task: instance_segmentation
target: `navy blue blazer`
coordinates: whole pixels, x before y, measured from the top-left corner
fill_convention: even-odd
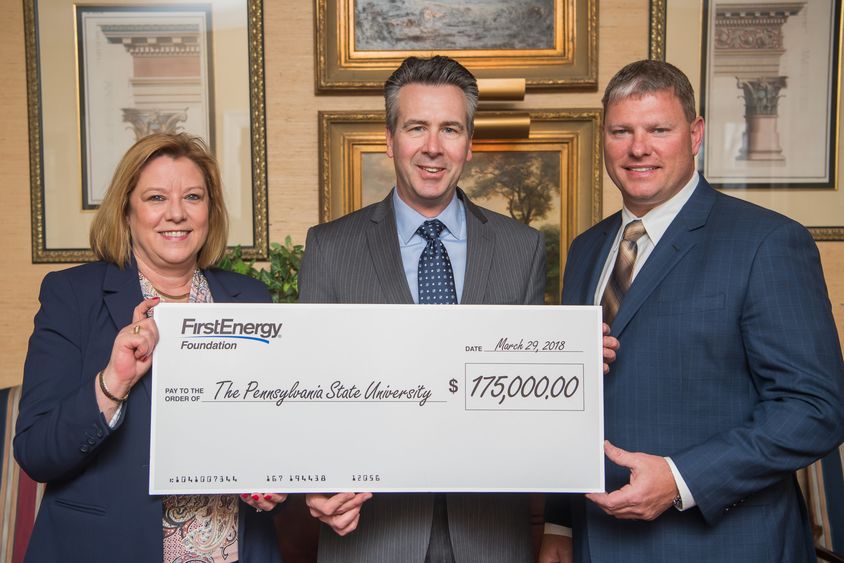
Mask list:
[[[98,262],[47,274],[43,280],[40,296],[41,307],[36,316],[24,369],[23,387],[13,453],[23,470],[36,480],[47,484],[25,560],[29,562],[161,561],[163,556],[162,499],[148,494],[151,372],[142,378],[129,395],[115,429],[111,429],[97,406],[94,387],[95,374],[107,365],[116,333],[131,322],[133,310],[143,299],[136,269]],[[241,505],[239,531],[240,560],[248,562],[280,562],[272,517]],[[264,285],[244,276],[219,270],[206,270],[205,274],[215,302],[266,302],[271,299]]]
[[[672,507],[652,522],[618,520],[609,516],[580,495],[549,497],[546,519],[573,526],[576,561],[673,562],[815,562],[805,506],[792,473],[827,453],[844,440],[844,364],[817,249],[807,230],[787,217],[717,192],[701,177],[698,187],[663,236],[633,282],[611,327],[620,344],[618,358],[604,379],[606,439],[625,450],[671,457],[692,492],[698,507],[680,513]],[[578,237],[570,248],[564,278],[563,303],[592,305],[600,274],[622,220],[618,212]],[[615,491],[629,481],[629,470],[606,462],[606,489]]]

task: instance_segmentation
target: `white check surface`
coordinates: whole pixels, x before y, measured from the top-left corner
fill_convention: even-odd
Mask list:
[[[294,305],[162,304],[154,308],[160,339],[153,356],[150,494],[373,491],[591,492],[604,490],[602,337],[600,307],[447,305]]]

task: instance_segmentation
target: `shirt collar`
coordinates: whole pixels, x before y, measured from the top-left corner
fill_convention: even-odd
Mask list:
[[[392,199],[399,238],[402,243],[408,243],[423,222],[430,219],[438,219],[444,224],[447,231],[457,240],[464,240],[466,236],[466,226],[464,204],[457,196],[456,191],[447,207],[437,217],[429,218],[424,216],[405,203],[398,195],[395,187],[392,192]]]
[[[622,229],[631,222],[637,219],[641,219],[648,236],[654,245],[656,245],[693,193],[699,182],[699,176],[696,171],[689,181],[680,191],[667,201],[653,208],[641,217],[637,217],[625,207],[622,208]]]

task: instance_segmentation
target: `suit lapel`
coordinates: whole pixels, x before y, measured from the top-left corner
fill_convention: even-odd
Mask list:
[[[237,288],[227,288],[215,274],[213,270],[203,270],[202,272],[208,282],[213,300],[218,303],[235,302],[239,300],[238,298],[241,292],[241,290]]]
[[[105,303],[117,332],[132,323],[134,310],[143,299],[137,269],[133,262],[122,270],[113,264],[108,263],[103,285]],[[141,377],[142,385],[149,398],[151,388],[150,377]]]
[[[487,219],[482,210],[472,203],[462,190],[458,190],[458,195],[463,202],[466,209],[467,245],[464,285],[460,302],[462,304],[479,304],[483,303],[495,248],[495,234],[487,225]]]
[[[136,267],[132,263],[122,270],[113,264],[108,263],[103,285],[105,302],[110,315],[118,331],[131,323],[134,309],[143,299]]]
[[[704,227],[715,201],[716,193],[701,176],[698,186],[689,200],[681,210],[659,242],[636,277],[622,303],[612,326],[612,333],[617,336],[621,334],[626,326],[653,291],[689,251],[696,245],[702,234]]]
[[[563,293],[563,304],[592,304],[595,300],[595,294],[603,268],[612,246],[615,236],[620,226],[621,216],[620,212],[603,221],[593,234],[584,236],[594,236],[594,241],[584,241],[583,246],[587,250],[586,252],[581,251],[577,257],[578,262],[574,262],[575,256],[571,255],[567,258],[572,261],[566,264]],[[588,249],[597,248],[597,252],[589,252]]]
[[[413,300],[404,271],[402,259],[397,236],[397,230],[392,203],[392,190],[386,198],[374,206],[366,232],[368,249],[387,303],[404,304],[412,304]]]

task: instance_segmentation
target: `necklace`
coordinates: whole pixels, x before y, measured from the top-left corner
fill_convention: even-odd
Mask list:
[[[168,294],[153,286],[153,288],[159,296],[163,298],[168,301],[177,301],[185,299],[189,297],[191,291],[178,295],[172,295]]]
[[[165,301],[178,301],[189,300],[192,289],[196,288],[199,294],[202,290],[202,282],[204,278],[198,269],[194,270],[192,278],[189,285],[189,290],[182,294],[174,295],[166,293],[155,287],[147,276],[139,269],[138,273],[141,283],[143,294],[151,296],[155,293]]]

